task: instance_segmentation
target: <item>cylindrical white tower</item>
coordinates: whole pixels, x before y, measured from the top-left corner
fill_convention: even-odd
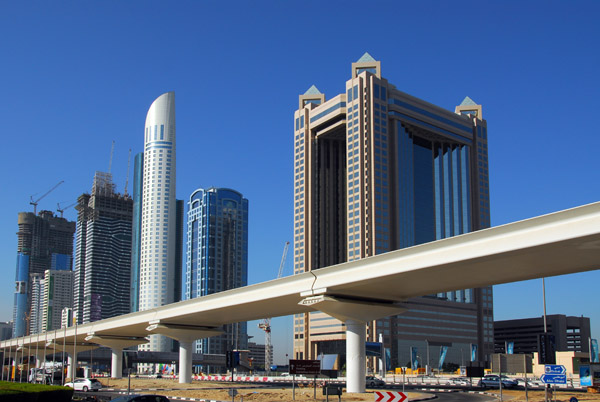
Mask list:
[[[176,203],[175,192],[176,162],[175,95],[173,91],[160,96],[153,102],[148,111],[145,124],[142,212],[139,307],[140,311],[155,308],[175,301],[176,255]],[[153,335],[149,344],[140,345],[140,350],[171,351],[171,340],[163,336]]]

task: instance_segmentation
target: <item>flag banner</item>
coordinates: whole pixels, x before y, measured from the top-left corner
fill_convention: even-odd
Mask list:
[[[591,354],[592,362],[596,363],[600,362],[599,354],[599,350],[598,343],[597,339],[591,339]]]
[[[514,354],[514,342],[506,342],[506,353],[509,354]]]
[[[448,347],[449,346],[441,346],[440,349],[440,355],[438,367],[438,370],[442,371],[442,367],[447,353]]]
[[[471,361],[477,361],[477,345],[475,344],[471,344]]]
[[[412,370],[417,370],[419,365],[418,360],[417,353],[418,349],[416,347],[412,347],[410,348],[411,354],[411,366]]]

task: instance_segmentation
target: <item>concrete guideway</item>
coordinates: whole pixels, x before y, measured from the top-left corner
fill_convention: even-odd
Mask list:
[[[85,340],[92,334],[98,337],[117,335],[124,338],[139,339],[154,333],[162,333],[175,339],[182,338],[186,348],[192,340],[214,335],[226,324],[321,310],[347,322],[348,332],[347,352],[353,363],[348,368],[348,392],[364,392],[364,355],[364,326],[367,321],[402,311],[398,303],[412,297],[467,288],[471,288],[586,271],[600,268],[600,202],[592,204],[391,252],[360,260],[323,268],[309,272],[167,305],[153,309],[124,315],[57,331],[0,342],[0,348],[14,350],[16,346],[32,347],[43,337],[47,342],[87,344],[91,348],[102,344],[91,339]],[[192,371],[187,349],[180,353],[181,362],[186,362],[186,373]],[[180,382],[189,382],[187,373],[186,378],[180,377]]]

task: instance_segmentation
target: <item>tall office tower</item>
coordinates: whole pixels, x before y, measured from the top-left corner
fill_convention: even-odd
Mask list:
[[[110,173],[95,172],[91,195],[86,193],[79,196],[76,208],[78,212],[75,260],[75,284],[74,288],[75,302],[73,307],[78,323],[86,323],[130,313],[130,282],[132,235],[133,201],[129,195],[117,193]]]
[[[134,161],[133,192],[133,212],[131,266],[131,272],[130,309],[131,312],[137,312],[139,309],[139,283],[140,269],[141,247],[141,233],[142,211],[143,177],[144,153],[140,152],[135,156]]]
[[[61,328],[62,309],[68,309],[72,311],[74,299],[73,291],[74,279],[74,272],[69,270],[46,270],[44,278],[44,293],[43,306],[42,331],[49,331]]]
[[[184,300],[199,297],[247,285],[248,265],[248,200],[236,191],[224,188],[197,189],[191,195],[188,203],[186,269]],[[196,353],[223,354],[229,350],[238,349],[247,349],[247,323],[227,324],[225,334],[196,341]]]
[[[51,211],[40,211],[37,217],[34,213],[23,212],[18,214],[18,241],[16,275],[16,282],[13,317],[13,337],[28,335],[28,322],[31,312],[31,281],[30,276],[36,274],[44,274],[45,270],[52,269],[70,270],[72,266],[73,240],[73,235],[75,231],[75,223],[60,217],[55,217]]]
[[[299,98],[299,107],[295,114],[294,267],[296,274],[489,227],[489,212],[487,140],[487,122],[482,119],[482,109],[467,97],[454,113],[402,92],[381,76],[381,63],[366,54],[352,66],[352,75],[345,85],[345,91],[329,100],[313,86]],[[405,303],[406,313],[371,322],[366,333],[369,341],[383,340],[385,348],[390,350],[392,367],[404,366],[410,360],[410,347],[416,347],[426,366],[425,355],[439,355],[440,346],[449,346],[446,361],[460,364],[469,353],[471,345],[478,345],[478,360],[483,360],[493,349],[492,288],[467,289],[410,299]],[[320,354],[345,354],[345,324],[319,312],[294,316],[294,354],[296,358],[313,358]]]
[[[174,302],[176,298],[177,279],[176,232],[177,226],[175,190],[176,164],[175,93],[169,92],[157,98],[150,107],[146,118],[145,129],[142,207],[139,301],[139,310],[143,311]],[[163,336],[152,335],[149,344],[141,345],[139,350],[172,351],[172,341]]]
[[[33,274],[31,277],[31,302],[29,319],[30,327],[30,334],[34,334],[42,332],[42,327],[44,295],[44,274]]]

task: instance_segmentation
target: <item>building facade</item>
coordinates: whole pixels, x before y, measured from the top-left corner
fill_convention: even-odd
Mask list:
[[[139,312],[177,301],[176,292],[180,284],[176,255],[177,225],[177,208],[175,196],[176,188],[176,137],[175,114],[175,93],[169,92],[158,97],[151,105],[146,116],[144,139],[143,179],[141,231],[139,291]],[[164,336],[152,335],[148,344],[140,345],[139,350],[171,351],[174,343]]]
[[[514,354],[538,352],[538,336],[544,333],[544,321],[543,317],[496,321],[494,323],[494,339],[495,353],[506,353],[506,344],[513,341]],[[555,337],[555,351],[582,352],[589,353],[589,340],[591,336],[590,318],[581,316],[582,317],[559,315],[547,315],[546,320],[547,332]]]
[[[33,274],[31,277],[31,301],[29,323],[30,334],[34,334],[43,332],[43,327],[42,323],[44,312],[44,299],[45,293],[44,278],[44,274]]]
[[[133,191],[133,212],[131,266],[131,271],[130,312],[135,312],[139,310],[139,285],[140,269],[141,247],[141,233],[142,211],[143,179],[144,156],[143,151],[135,155],[134,162]]]
[[[482,117],[482,108],[468,97],[452,112],[402,92],[381,76],[381,62],[366,54],[352,66],[351,78],[346,81],[345,92],[328,100],[313,86],[299,98],[299,107],[295,113],[294,192],[294,265],[296,274],[486,228],[490,226],[486,121]],[[492,288],[466,289],[411,299],[405,303],[406,313],[373,322],[368,326],[367,339],[376,342],[381,339],[391,355],[391,363],[394,367],[403,366],[410,360],[410,347],[417,347],[421,356],[432,355],[442,346],[449,346],[446,361],[459,363],[470,355],[471,344],[479,346],[477,360],[483,361],[493,350]],[[320,354],[345,353],[345,325],[323,313],[315,312],[294,316],[294,355],[296,359],[314,358]]]
[[[18,214],[18,241],[13,318],[13,337],[19,337],[29,334],[28,326],[31,315],[31,275],[43,275],[47,269],[62,270],[72,270],[73,238],[75,230],[75,223],[61,217],[57,217],[50,211],[40,211],[37,216],[33,213],[23,212]]]
[[[74,272],[69,270],[46,270],[44,278],[44,294],[43,305],[42,332],[49,331],[61,328],[62,311],[65,309],[72,311],[74,299],[73,291],[74,285]]]
[[[78,197],[78,203],[76,207],[78,211],[75,262],[74,313],[79,323],[86,323],[130,313],[130,289],[132,237],[133,199],[128,195],[116,192],[111,173],[95,172],[91,195],[86,193]]]
[[[221,188],[197,189],[191,194],[188,204],[187,227],[187,242],[184,299],[191,299],[247,285],[248,269],[248,200],[235,190]],[[196,341],[195,353],[222,354],[230,350],[247,349],[247,323],[236,323],[225,326],[225,334]]]

